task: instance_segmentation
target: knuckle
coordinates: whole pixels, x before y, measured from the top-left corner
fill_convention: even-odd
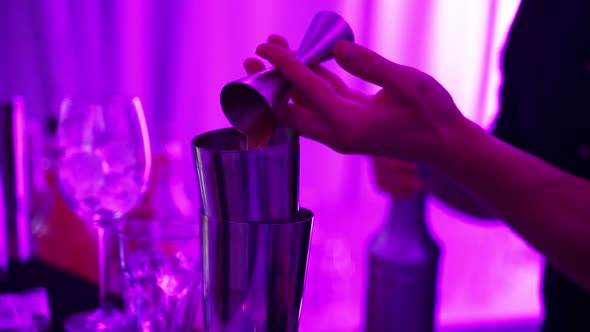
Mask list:
[[[433,78],[427,75],[423,74],[424,75],[419,75],[416,83],[415,90],[416,96],[421,97],[419,96],[424,96],[426,97],[431,96],[433,87],[435,87],[437,83]]]
[[[364,76],[374,76],[376,75],[384,72],[386,68],[385,68],[388,64],[387,60],[379,56],[372,56],[367,59],[365,64],[362,68],[361,77]]]

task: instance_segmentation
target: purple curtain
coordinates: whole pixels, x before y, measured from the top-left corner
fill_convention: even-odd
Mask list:
[[[480,1],[390,0],[304,0],[292,1],[260,0],[173,1],[153,0],[21,0],[1,2],[0,7],[0,96],[21,95],[25,97],[30,119],[37,119],[54,110],[56,104],[65,93],[112,93],[136,95],[142,98],[152,133],[162,128],[174,128],[174,137],[184,145],[181,171],[186,180],[188,197],[197,198],[197,190],[188,141],[198,133],[228,125],[219,107],[219,92],[224,84],[243,75],[242,63],[270,33],[283,34],[295,49],[313,15],[320,10],[333,10],[342,14],[352,25],[359,43],[370,46],[392,60],[417,67],[430,73],[449,89],[466,115],[485,126],[491,125],[497,104],[497,91],[500,80],[498,61],[504,38],[517,5],[517,0]],[[302,140],[301,204],[316,211],[317,216],[302,323],[304,331],[328,331],[327,327],[351,331],[360,326],[364,308],[365,242],[383,221],[387,199],[375,191],[369,165],[364,157],[341,156],[314,142]],[[433,201],[428,209],[433,231],[445,248],[440,285],[440,321],[443,325],[503,318],[538,317],[540,312],[538,299],[539,257],[510,231],[500,224],[481,226]],[[358,82],[329,63],[328,67],[342,74],[350,84],[370,92],[376,88]]]

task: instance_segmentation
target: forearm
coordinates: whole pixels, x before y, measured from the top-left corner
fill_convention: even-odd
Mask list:
[[[433,161],[433,166],[438,167],[487,202],[499,216],[526,240],[544,254],[549,261],[582,286],[590,289],[590,264],[586,261],[590,254],[590,182],[568,174],[535,157],[515,148],[488,134],[472,123],[468,122],[449,136],[447,157]]]
[[[455,180],[439,169],[426,164],[422,166],[422,171],[428,190],[440,200],[449,206],[461,212],[477,218],[486,219],[493,219],[497,217],[493,210],[475,194],[466,188]]]

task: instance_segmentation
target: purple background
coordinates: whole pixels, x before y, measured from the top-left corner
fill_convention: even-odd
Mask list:
[[[159,0],[21,0],[0,2],[0,96],[24,95],[31,122],[54,110],[56,103],[66,93],[120,93],[142,97],[152,132],[157,136],[159,128],[174,128],[174,138],[180,142],[182,161],[177,167],[186,180],[182,190],[198,204],[196,182],[187,141],[196,134],[228,125],[219,107],[219,92],[225,83],[243,76],[242,60],[253,55],[256,46],[272,33],[283,34],[295,49],[312,17],[319,9],[338,11],[352,26],[358,42],[376,50],[392,60],[417,67],[430,73],[451,91],[458,105],[468,117],[488,128],[492,126],[497,106],[497,92],[501,80],[499,61],[506,34],[518,4],[516,0],[479,1],[465,0],[436,1],[432,0],[308,0],[288,1],[265,0],[167,1]],[[316,143],[302,140],[301,203],[317,213],[302,321],[302,331],[354,331],[361,325],[364,303],[366,240],[384,222],[388,201],[374,189],[369,162],[363,157],[342,156]],[[470,325],[494,322],[536,321],[540,318],[539,279],[541,258],[500,222],[486,224],[455,212],[433,200],[429,203],[428,214],[433,233],[444,248],[439,291],[439,322],[441,326]],[[376,90],[344,74],[349,84],[370,92]],[[331,63],[327,66],[342,73]]]

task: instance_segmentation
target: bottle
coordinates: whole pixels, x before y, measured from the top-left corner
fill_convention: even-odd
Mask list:
[[[421,193],[412,198],[392,200],[389,215],[384,226],[370,241],[368,288],[366,323],[366,332],[407,332],[432,332],[434,328],[434,320],[436,309],[436,287],[438,272],[438,264],[440,251],[439,247],[430,234],[425,219],[425,194]]]
[[[23,264],[29,261],[31,257],[31,244],[29,212],[30,205],[29,194],[27,134],[27,125],[24,102],[22,97],[16,96],[7,101],[0,101],[0,204],[0,277],[6,280],[11,260],[18,264]]]

